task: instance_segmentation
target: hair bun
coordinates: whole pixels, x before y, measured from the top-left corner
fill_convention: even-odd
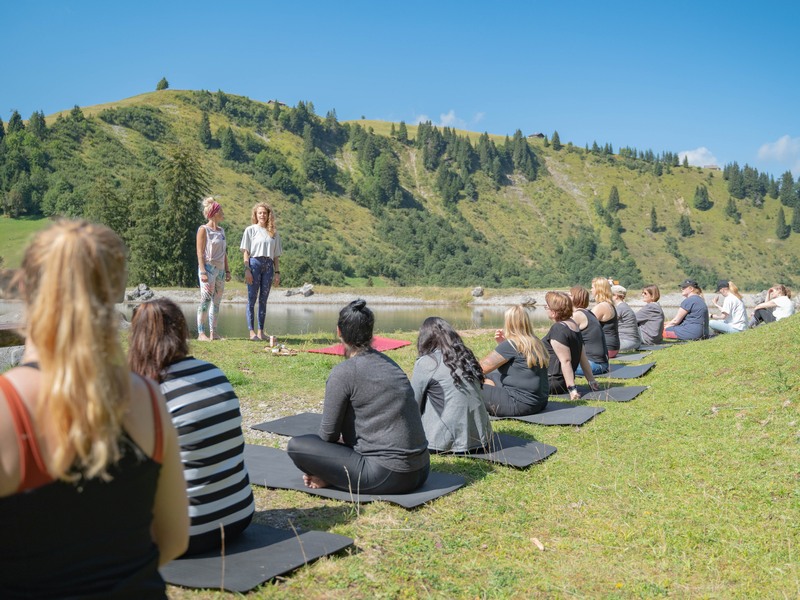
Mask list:
[[[366,301],[362,299],[358,299],[354,301],[353,301],[352,305],[351,305],[354,310],[363,311],[363,310],[366,306]]]

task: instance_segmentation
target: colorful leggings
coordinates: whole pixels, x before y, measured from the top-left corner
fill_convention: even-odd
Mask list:
[[[205,269],[207,276],[207,282],[203,283],[198,269],[198,277],[200,281],[201,301],[197,313],[197,322],[198,334],[205,334],[205,329],[204,324],[207,316],[209,328],[209,337],[212,337],[216,331],[216,320],[219,312],[221,300],[223,295],[225,282],[225,275],[224,268],[211,265],[207,263]]]

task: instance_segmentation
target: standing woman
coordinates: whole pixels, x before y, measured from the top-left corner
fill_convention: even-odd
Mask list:
[[[138,305],[131,321],[128,359],[132,370],[159,383],[173,423],[179,432],[178,440],[189,499],[190,535],[188,555],[218,548],[242,532],[250,522],[255,510],[253,496],[244,459],[245,444],[241,428],[242,420],[239,401],[228,379],[217,366],[188,355],[188,329],[182,310],[169,299],[157,299]]]
[[[549,360],[547,352],[542,342],[535,336],[526,308],[521,305],[514,305],[505,312],[504,329],[496,330],[494,338],[498,345],[480,362],[483,372],[487,375],[483,390],[483,396],[487,411],[494,416],[520,416],[537,414],[546,408],[549,394],[547,371]]]
[[[615,358],[620,348],[620,339],[618,329],[618,315],[612,301],[611,286],[608,279],[601,277],[597,277],[592,280],[591,293],[594,298],[596,303],[592,310],[600,323],[606,340],[607,349],[609,358]]]
[[[352,301],[340,311],[337,332],[344,345],[346,359],[332,369],[326,383],[322,420],[318,435],[295,436],[289,441],[287,452],[297,467],[304,472],[304,484],[311,488],[333,487],[357,493],[404,493],[412,491],[424,483],[429,475],[430,460],[425,433],[413,390],[405,373],[391,358],[372,348],[374,316],[363,299]]]
[[[702,290],[695,280],[688,279],[680,284],[681,293],[684,298],[674,318],[666,323],[663,335],[665,339],[698,340],[708,337],[709,312],[702,295]]]
[[[252,224],[245,229],[240,246],[245,266],[245,280],[248,290],[248,301],[246,316],[250,339],[256,341],[265,339],[264,329],[267,301],[274,278],[275,286],[280,286],[279,258],[282,253],[281,239],[276,229],[275,214],[271,207],[264,203],[258,203],[253,207],[251,220]],[[258,323],[254,322],[255,305],[258,298]]]
[[[581,396],[575,381],[575,366],[580,365],[591,389],[596,391],[599,387],[592,372],[583,344],[581,333],[577,324],[572,318],[573,310],[572,301],[566,293],[551,291],[546,294],[546,308],[549,317],[553,324],[543,341],[550,358],[548,371],[549,389],[550,394],[559,394],[568,392],[571,400],[578,400]]]
[[[198,340],[205,341],[222,338],[216,333],[216,322],[224,289],[224,283],[231,280],[231,273],[228,265],[226,240],[224,229],[218,225],[224,218],[224,213],[219,203],[212,197],[208,197],[203,200],[203,213],[208,222],[198,228],[196,239],[196,245],[201,294],[201,303],[198,308],[197,316]],[[208,336],[205,332],[205,323],[208,319]]]
[[[709,321],[709,328],[720,333],[734,333],[744,331],[747,327],[747,319],[746,308],[742,296],[734,282],[725,280],[719,280],[717,288],[717,292],[721,294],[724,300],[722,306],[719,305],[719,296],[712,301],[720,312],[711,316],[714,318]]]
[[[5,598],[166,598],[165,584],[157,569],[185,551],[188,537],[187,501],[175,430],[164,408],[164,399],[156,386],[128,370],[119,340],[116,302],[122,299],[126,278],[125,249],[119,237],[108,228],[83,221],[60,221],[39,233],[27,249],[18,275],[27,317],[25,350],[22,363],[0,377],[0,594]]]
[[[658,302],[660,298],[660,290],[656,284],[645,286],[641,293],[642,301],[646,304],[635,313],[639,330],[643,344],[649,345],[662,343],[663,339],[663,332],[665,317],[662,307]]]
[[[415,363],[411,383],[421,413],[423,425],[430,450],[438,452],[466,452],[490,446],[492,432],[489,416],[483,402],[481,390],[484,379],[480,364],[472,352],[464,343],[461,337],[446,320],[437,317],[429,317],[422,323],[417,344],[419,357]]]

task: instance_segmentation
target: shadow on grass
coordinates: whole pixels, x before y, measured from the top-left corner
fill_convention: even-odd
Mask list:
[[[280,529],[290,530],[294,529],[303,531],[316,530],[329,531],[338,525],[345,525],[356,519],[358,515],[354,505],[348,504],[326,505],[309,508],[298,508],[270,509],[256,512],[252,521]]]

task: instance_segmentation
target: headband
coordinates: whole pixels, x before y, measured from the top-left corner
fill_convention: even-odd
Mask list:
[[[221,208],[220,204],[215,201],[211,205],[210,209],[209,209],[207,218],[211,218],[221,210]]]

